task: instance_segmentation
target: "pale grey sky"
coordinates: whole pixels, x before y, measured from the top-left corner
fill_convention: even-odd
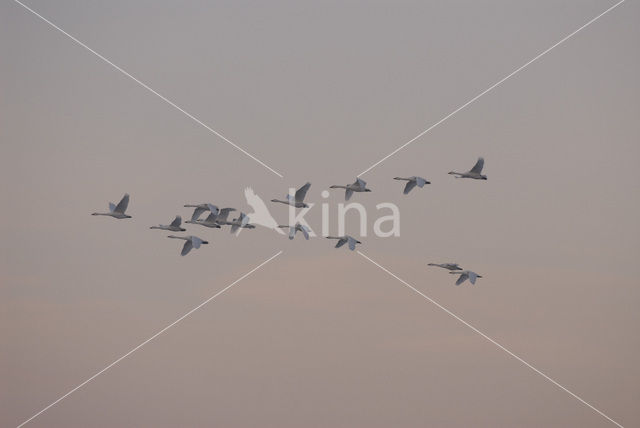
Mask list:
[[[208,201],[247,210],[242,191],[249,185],[265,199],[284,197],[288,187],[313,182],[307,200],[318,203],[307,217],[314,228],[320,228],[320,202],[330,203],[332,234],[343,192],[319,196],[329,185],[353,182],[355,175],[615,3],[607,1],[306,2],[30,1],[26,4],[285,175],[278,178],[11,1],[0,2],[0,194],[3,210],[0,251],[0,426],[15,426],[281,249],[282,255],[180,324],[33,421],[32,426],[63,427],[218,426],[235,427],[610,426],[606,420],[413,293],[355,253],[335,250],[327,239],[291,240],[262,228],[233,237],[228,231],[188,228],[211,243],[182,259],[180,244],[147,227],[189,214],[182,204]],[[640,425],[639,311],[640,181],[635,171],[640,154],[640,26],[640,4],[630,0],[364,176],[374,192],[352,197],[369,208],[371,234],[377,203],[391,201],[401,208],[400,238],[363,237],[362,251],[491,336],[625,426]],[[455,261],[484,275],[475,286],[454,287],[451,275],[425,266],[430,261]],[[91,217],[129,191],[131,221]],[[478,156],[485,156],[488,182],[456,180],[446,172],[471,167]],[[422,175],[433,183],[404,197],[396,175]],[[271,209],[279,221],[286,222],[286,206]]]

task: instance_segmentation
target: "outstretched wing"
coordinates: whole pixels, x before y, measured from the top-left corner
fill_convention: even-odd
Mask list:
[[[129,194],[125,194],[118,204],[113,211],[124,214],[128,206],[129,200]]]
[[[239,219],[242,227],[246,226],[249,223],[250,219],[250,218],[243,213],[241,211]]]
[[[296,228],[294,227],[290,227],[289,230],[289,238],[290,240],[294,239],[296,231]]]
[[[356,246],[356,240],[354,238],[350,237],[346,238],[348,239],[349,249],[352,251],[354,251]]]
[[[109,212],[114,212],[116,208],[116,205],[114,203],[110,202],[109,203]]]
[[[345,194],[345,200],[347,200],[348,201],[351,197],[353,193],[353,190],[349,189],[346,189]]]
[[[252,188],[247,187],[244,192],[247,203],[249,205],[254,209],[254,212],[263,212],[268,210],[263,200],[257,195],[255,193]]]
[[[231,228],[230,233],[234,233],[235,232],[239,229],[239,225],[236,223],[234,223]]]
[[[467,274],[465,273],[466,274],[461,274],[457,281],[456,281],[455,285],[457,286],[461,284],[469,278]]]
[[[295,202],[297,202],[302,203],[311,184],[312,183],[308,182],[306,184],[296,191],[295,196]]]
[[[300,228],[306,240],[310,239],[309,238],[309,231],[307,227],[303,225],[301,225],[301,228]]]
[[[207,217],[205,220],[207,222],[215,222],[215,221],[217,217],[217,213],[213,212],[211,212]]]
[[[484,160],[481,156],[477,161],[473,168],[469,171],[472,173],[476,173],[480,174],[483,168],[484,164]]]
[[[469,272],[469,279],[472,284],[475,284],[477,276],[478,275],[474,272]]]
[[[344,245],[347,241],[347,239],[345,238],[340,238],[337,243],[336,242],[335,248],[338,248]]]
[[[219,222],[226,222],[229,214],[231,211],[235,211],[235,209],[233,208],[222,208],[224,209],[220,209],[218,215],[216,219]]]
[[[175,227],[180,227],[182,220],[180,215],[176,216],[174,220],[171,222],[170,226]]]
[[[409,180],[405,186],[403,194],[404,193],[406,196],[416,185],[416,181],[411,180],[410,182]]]
[[[202,244],[203,240],[195,236],[192,236],[191,239],[192,244],[196,249],[200,248],[201,244]]]
[[[208,202],[207,206],[209,210],[215,216],[217,216],[219,212],[219,208],[216,205],[210,204]]]
[[[187,240],[184,245],[181,252],[181,256],[184,256],[190,252],[193,247],[192,241],[191,240]]]
[[[366,182],[363,180],[359,178],[356,178],[356,182],[361,188],[365,188],[366,186]]]
[[[194,221],[198,219],[203,212],[207,211],[207,208],[203,208],[199,207],[197,209],[196,207],[191,217],[191,221]]]

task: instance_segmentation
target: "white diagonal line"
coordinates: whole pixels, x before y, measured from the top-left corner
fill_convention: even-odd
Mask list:
[[[361,252],[357,251],[361,256],[400,282],[404,285],[418,294],[475,332],[496,346],[500,349],[526,366],[567,393],[605,418],[617,426],[623,428],[623,426],[565,387],[523,359],[469,323],[451,311],[417,289],[390,271]]]
[[[403,149],[432,130],[439,125],[495,88],[552,50],[563,43],[594,22],[626,1],[621,0],[565,37],[521,66],[462,105],[433,124],[410,140],[399,147],[366,169],[358,175],[360,177]]]
[[[269,258],[215,294],[197,306],[138,345],[89,378],[75,387],[71,390],[57,399],[47,406],[20,424],[17,428],[21,427],[28,423],[73,393],[99,376],[162,334],[177,324],[232,287],[265,265],[280,255],[284,251],[280,251]]]
[[[250,153],[230,140],[220,133],[209,126],[193,115],[182,108],[172,101],[156,91],[117,65],[82,42],[56,25],[52,22],[18,0],[13,1],[18,4],[75,42],[117,70],[137,83],[141,86],[161,99],[203,127],[229,144],[267,169],[283,179],[283,175],[278,172]]]

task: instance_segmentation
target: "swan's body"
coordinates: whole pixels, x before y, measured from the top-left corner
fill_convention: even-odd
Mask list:
[[[200,248],[201,244],[208,244],[208,241],[205,241],[198,237],[194,236],[189,236],[183,237],[179,236],[169,235],[169,238],[177,239],[181,239],[186,241],[183,247],[181,252],[181,256],[184,256],[190,252],[192,248],[196,248],[196,249]]]
[[[333,185],[329,188],[341,188],[345,189],[345,200],[349,200],[353,193],[354,192],[371,192],[371,189],[366,188],[366,182],[359,178],[356,178],[356,181],[354,183],[346,185]]]
[[[346,243],[348,243],[348,246],[351,251],[354,251],[356,247],[356,244],[361,244],[361,242],[352,237],[348,235],[344,235],[346,236],[339,237],[327,236],[327,239],[337,239],[338,241],[335,246],[335,248],[338,248],[342,246]]]
[[[472,284],[475,284],[477,278],[482,278],[482,276],[472,271],[468,270],[464,270],[462,271],[452,271],[448,273],[453,274],[459,274],[460,276],[457,280],[455,284],[457,286],[463,283],[464,282],[468,279]]]
[[[450,271],[462,270],[462,268],[457,264],[459,263],[444,263],[440,264],[434,263],[428,263],[428,266],[433,266],[440,267],[446,269]]]
[[[282,228],[288,228],[289,230],[289,239],[292,240],[294,239],[296,232],[301,231],[307,241],[309,238],[309,230],[306,226],[299,224],[301,223],[296,223],[295,226],[281,225],[277,227]]]
[[[296,191],[294,196],[287,195],[285,200],[272,199],[271,202],[281,203],[299,208],[307,208],[309,207],[304,201],[307,192],[311,185],[312,184],[308,182]]]
[[[218,213],[218,212],[217,208],[216,211],[212,210],[208,217],[203,220],[201,219],[190,220],[186,221],[186,223],[195,224],[211,228],[220,228],[221,226],[216,221]]]
[[[266,227],[275,231],[280,234],[285,234],[278,226],[276,221],[271,215],[264,202],[251,188],[246,187],[244,193],[247,204],[251,206],[254,211],[246,216],[254,224]]]
[[[487,176],[481,174],[484,164],[484,160],[481,156],[477,161],[473,168],[469,172],[462,173],[452,171],[448,173],[454,175],[458,178],[470,178],[474,179],[487,180]]]
[[[118,204],[116,205],[110,202],[109,203],[109,212],[105,213],[101,213],[95,212],[91,215],[110,216],[117,219],[131,218],[131,216],[124,214],[128,206],[129,200],[129,194],[125,194]]]
[[[155,226],[150,227],[150,229],[156,229],[172,231],[178,232],[181,231],[185,231],[187,230],[181,227],[181,223],[182,221],[181,216],[177,215],[175,218],[169,225],[162,225],[162,224]]]
[[[416,176],[412,176],[412,177],[405,178],[399,177],[394,177],[395,180],[398,180],[407,181],[407,184],[406,184],[403,192],[406,196],[416,185],[421,188],[426,184],[430,184],[430,182],[425,179],[421,177]]]
[[[216,206],[209,203],[204,203],[202,204],[188,204],[184,205],[184,207],[188,207],[195,208],[193,213],[191,217],[192,222],[198,219],[199,219],[200,215],[206,211],[211,211],[211,207],[215,207],[215,211],[217,214],[218,209]]]
[[[249,219],[245,214],[241,212],[239,217],[229,222],[225,222],[225,224],[231,225],[231,228],[230,233],[234,233],[235,232],[240,228],[246,228],[251,229],[255,228],[255,226],[251,224],[249,224]]]

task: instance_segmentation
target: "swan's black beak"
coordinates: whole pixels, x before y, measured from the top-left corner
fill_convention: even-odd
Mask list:
[[[202,244],[208,244],[208,241],[202,241]]]
[[[373,190],[371,189],[365,189],[365,192],[370,192]]]

